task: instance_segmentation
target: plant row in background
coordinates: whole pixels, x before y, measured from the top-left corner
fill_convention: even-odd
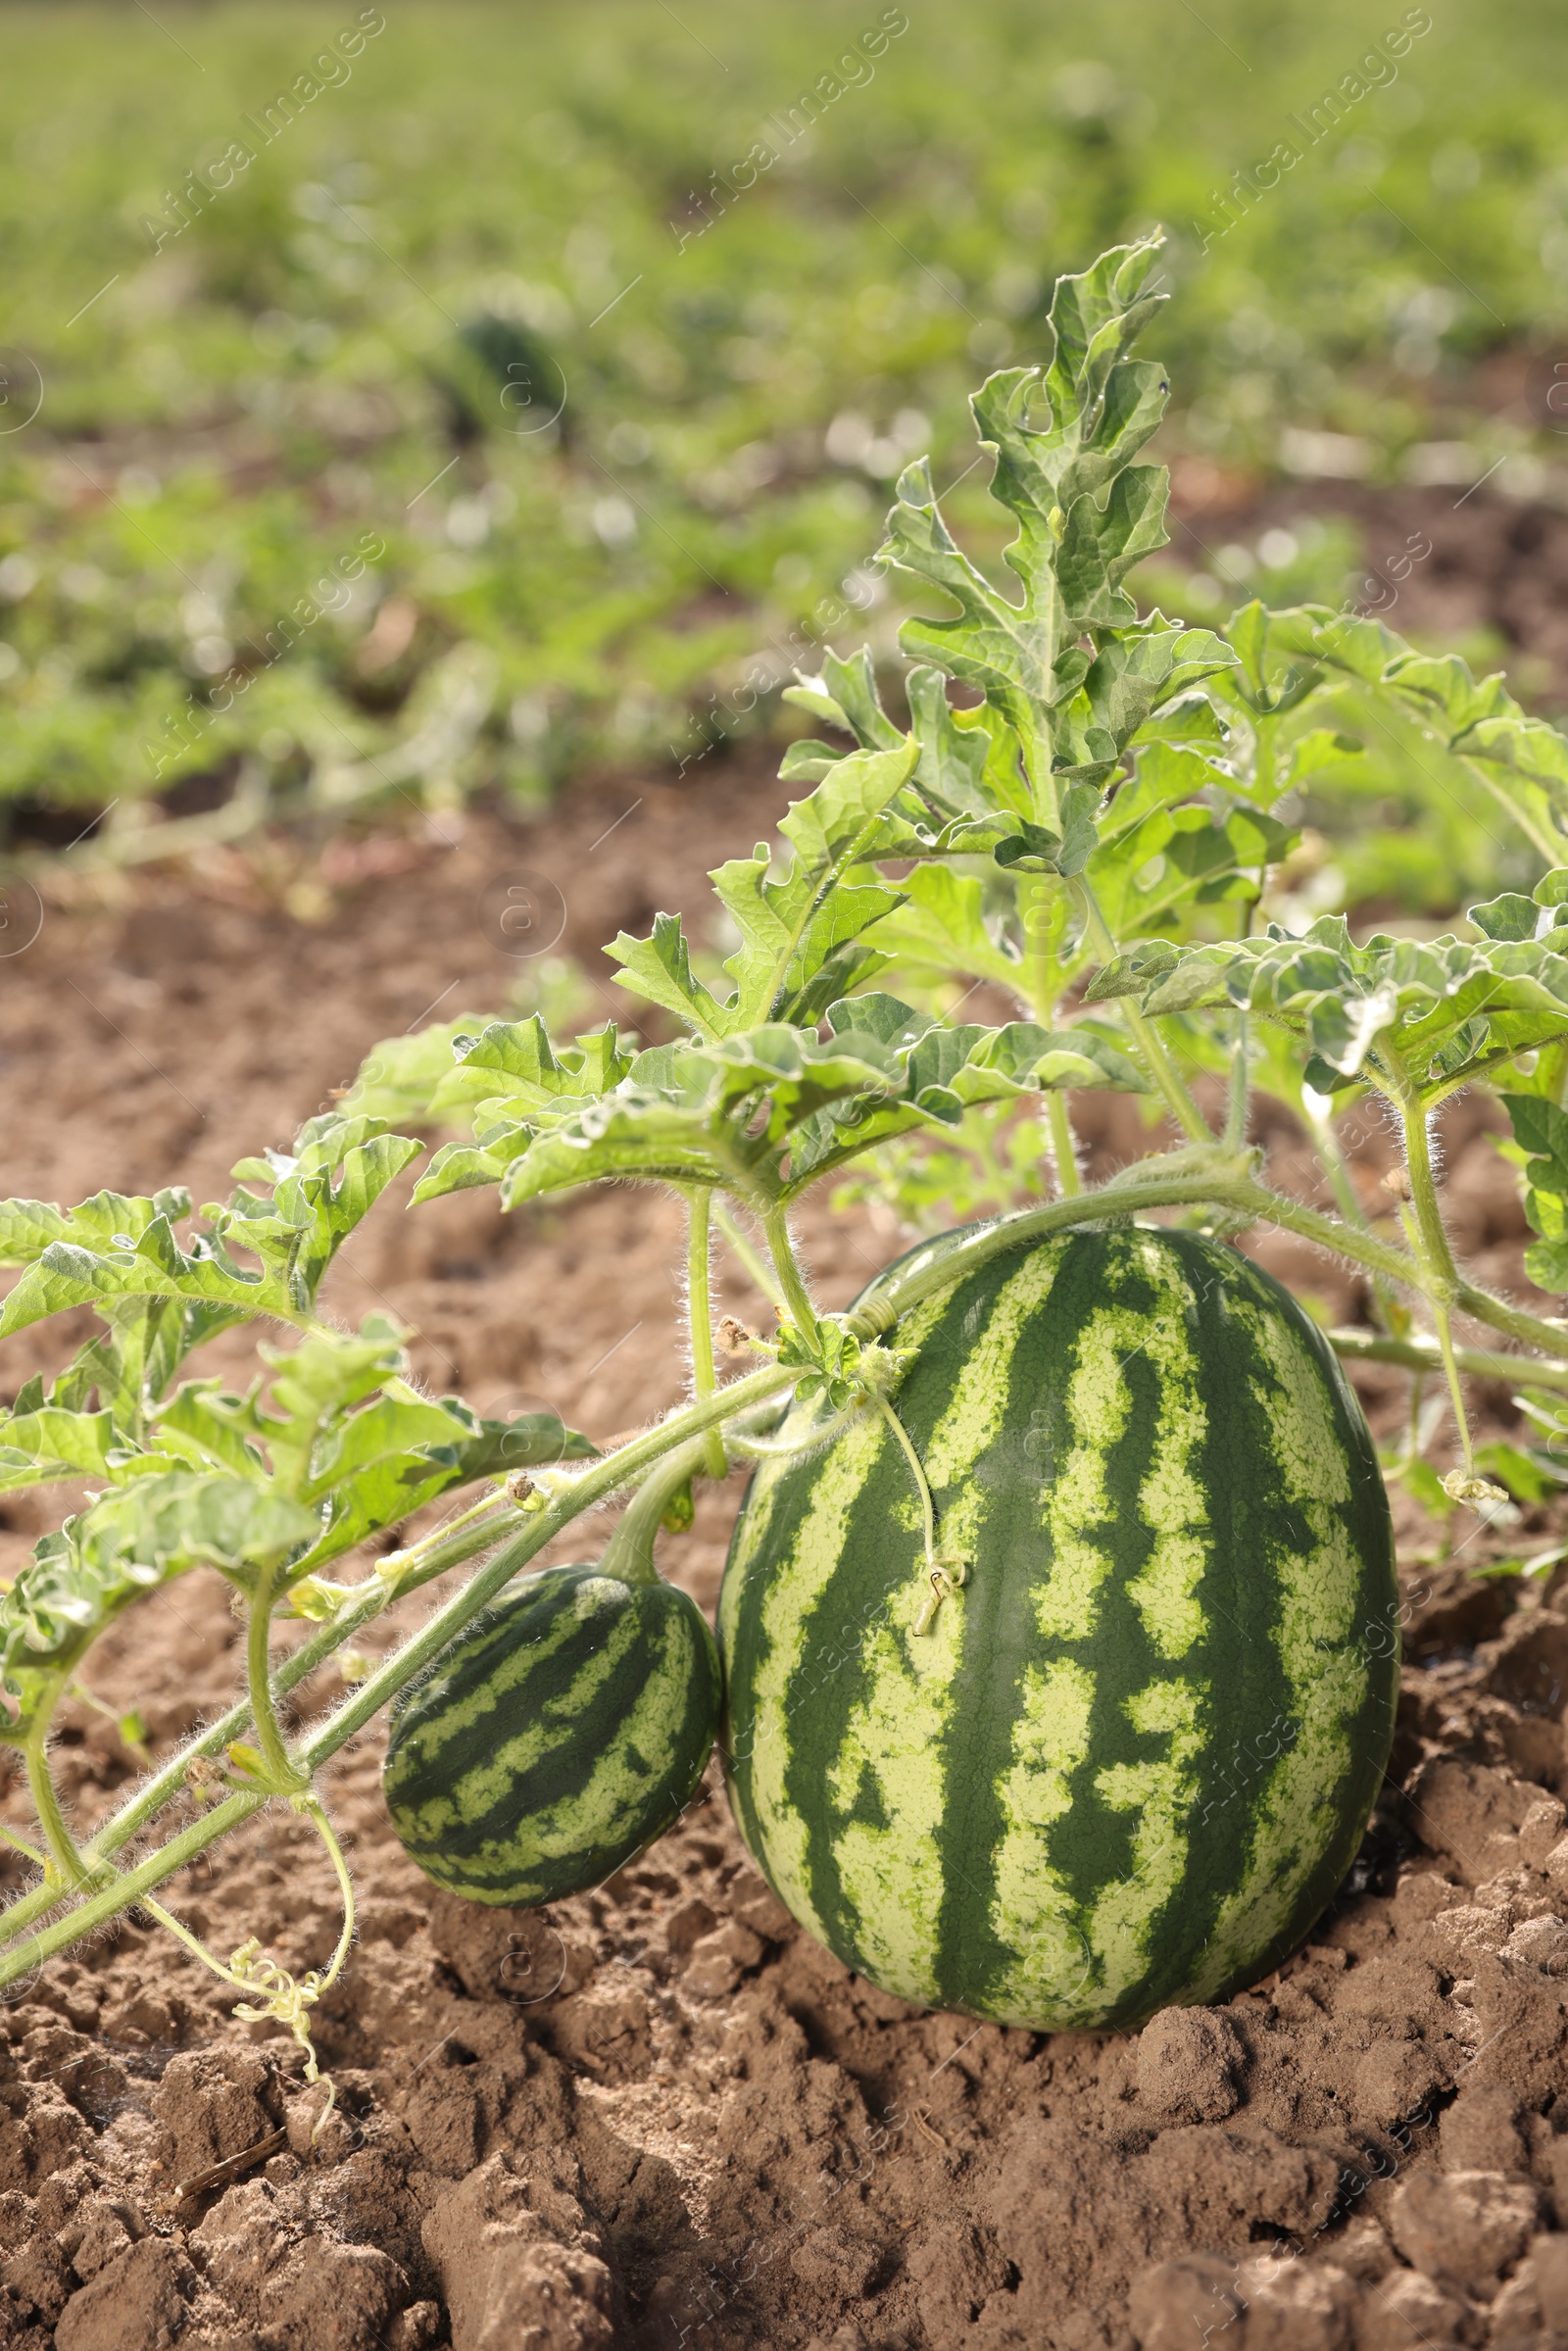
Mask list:
[[[1330,433],[1343,462],[1397,474],[1443,451],[1468,481],[1514,445],[1470,404],[1468,371],[1492,346],[1550,335],[1568,263],[1548,11],[1395,11],[1375,35],[1348,4],[1317,12],[1310,31],[1234,5],[1175,24],[1149,6],[1095,43],[1076,19],[989,0],[960,28],[903,10],[754,12],[682,26],[643,11],[408,10],[327,47],[308,13],[207,10],[182,54],[134,11],[78,11],[11,27],[21,127],[0,171],[0,204],[26,226],[11,275],[0,481],[0,795],[24,842],[72,839],[94,810],[119,804],[82,855],[135,855],[138,803],[156,795],[196,839],[240,831],[269,809],[447,801],[489,783],[534,798],[585,763],[692,759],[777,715],[777,688],[888,594],[862,558],[878,500],[980,367],[1040,357],[1054,275],[1066,257],[1161,217],[1174,223],[1182,441],[1195,460],[1247,473]],[[1270,602],[1340,598],[1354,551],[1344,535],[1275,532],[1211,563],[1186,541],[1179,608],[1209,621],[1230,608],[1244,562]],[[1424,866],[1403,849],[1422,777],[1384,762],[1377,857],[1338,792],[1317,812],[1357,845],[1370,894],[1438,906],[1445,840]],[[982,482],[971,474],[953,497],[984,563],[996,557]],[[938,425],[937,482],[956,482],[971,460],[960,433]],[[94,27],[89,71],[74,49],[83,14]],[[878,659],[893,653],[893,612],[876,619]]]
[[[951,533],[924,458],[901,472],[882,559],[942,615],[905,623],[901,711],[891,713],[868,656],[828,660],[791,691],[823,732],[790,746],[784,773],[808,787],[770,843],[712,875],[730,951],[673,912],[610,946],[630,998],[673,1026],[672,1041],[640,1049],[613,1024],[567,1042],[536,1017],[384,1045],[339,1108],[237,1170],[234,1198],[194,1214],[183,1193],[0,1207],[0,1256],[17,1268],[0,1336],[88,1306],[100,1330],[53,1381],[32,1380],[0,1425],[0,1472],[14,1488],[86,1477],[94,1489],[0,1603],[8,1723],[38,1811],[35,1883],[0,1917],[3,1984],[139,1902],[191,1941],[158,1891],[200,1850],[272,1802],[309,1816],[349,1881],[316,1776],[390,1701],[388,1801],[420,1865],[478,1900],[541,1900],[599,1879],[670,1818],[697,1782],[720,1691],[707,1632],[657,1577],[656,1534],[691,1524],[694,1483],[759,1462],[721,1599],[726,1756],[743,1832],[797,1916],[891,1989],[1037,2025],[1134,2019],[1166,1999],[1210,1998],[1291,1948],[1351,1857],[1386,1758],[1397,1644],[1388,1508],[1376,1456],[1333,1348],[1405,1367],[1422,1450],[1445,1398],[1457,1455],[1442,1474],[1414,1448],[1386,1463],[1463,1511],[1506,1506],[1470,1443],[1466,1376],[1512,1376],[1549,1442],[1511,1474],[1548,1480],[1568,1372],[1563,1323],[1487,1290],[1454,1258],[1431,1152],[1432,1114],[1462,1087],[1495,1089],[1512,1121],[1543,1287],[1568,1290],[1568,743],[1501,687],[1326,607],[1246,608],[1222,634],[1137,611],[1126,582],[1164,538],[1166,473],[1141,457],[1165,412],[1165,371],[1132,353],[1157,303],[1152,239],[1057,284],[1046,366],[994,372],[972,403],[997,505],[1012,529],[1004,594]],[[335,1250],[425,1146],[402,1128],[446,1130],[414,1201],[492,1186],[509,1211],[605,1180],[665,1186],[686,1204],[690,1400],[604,1457],[547,1416],[501,1427],[410,1385],[393,1327],[334,1328],[319,1296]],[[1295,854],[1289,798],[1356,747],[1322,721],[1347,691],[1515,837],[1527,887],[1471,906],[1459,936],[1356,940],[1332,912],[1298,936],[1263,917],[1269,876]],[[226,1577],[247,1619],[246,1692],[83,1838],[50,1776],[50,1725],[103,1627],[147,1591],[199,1567]],[[882,1273],[848,1314],[821,1312],[796,1253],[789,1218],[808,1188],[850,1172],[940,1233]],[[1231,1242],[1260,1224],[1304,1235],[1362,1277],[1369,1320],[1330,1342]],[[1143,1097],[1167,1135],[1095,1192],[1080,1174],[1074,1099],[1106,1088]],[[1403,1135],[1402,1204],[1370,1218],[1347,1171],[1337,1122],[1377,1102]],[[325,1979],[281,1973],[263,1921],[219,1973],[304,2042]],[[1327,1210],[1273,1188],[1250,1139],[1256,1095],[1288,1106],[1312,1147]],[[352,1650],[365,1626],[451,1566],[477,1557],[477,1573],[373,1668]],[[710,1266],[717,1232],[778,1312],[763,1332],[714,1319]],[[598,1565],[522,1572],[586,1511],[617,1494],[627,1504]],[[204,1340],[240,1323],[267,1333],[244,1394],[189,1367]],[[323,1659],[348,1652],[350,1694],[318,1721],[294,1723],[288,1693]],[[376,1546],[426,1503],[478,1491],[416,1542]],[[270,1636],[280,1614],[315,1628],[279,1662]],[[990,1210],[1004,1152],[1022,1203]]]

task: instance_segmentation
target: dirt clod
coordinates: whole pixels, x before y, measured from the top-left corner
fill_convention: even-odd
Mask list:
[[[1236,2266],[1212,2255],[1190,2254],[1148,2268],[1133,2283],[1129,2309],[1130,2323],[1140,2351],[1189,2351],[1195,2340],[1201,2343],[1220,2335],[1237,2339],[1245,2309]]]
[[[1396,2246],[1426,2276],[1464,2288],[1486,2292],[1521,2254],[1537,2227],[1540,2197],[1532,2183],[1493,2172],[1466,2171],[1441,2176],[1428,2174],[1399,2184],[1390,2204],[1390,2224]]]
[[[450,2315],[453,2351],[606,2351],[612,2342],[611,2276],[580,2205],[564,2181],[573,2168],[567,2163],[516,2164],[501,2153],[438,2198],[423,2226],[424,2244],[439,2268]]]
[[[1400,2269],[1386,2280],[1357,2314],[1356,2351],[1419,2351],[1422,2345],[1441,2351],[1481,2339],[1472,2306],[1419,2273]]]
[[[1245,2048],[1233,2019],[1220,2010],[1167,2009],[1153,2017],[1138,2038],[1137,2081],[1140,2107],[1154,2119],[1175,2122],[1218,2121],[1235,2111],[1244,2098],[1238,2081],[1245,2063]]]
[[[185,2327],[196,2279],[190,2264],[174,2244],[151,2236],[114,2258],[66,2304],[55,2333],[59,2351],[168,2351]]]

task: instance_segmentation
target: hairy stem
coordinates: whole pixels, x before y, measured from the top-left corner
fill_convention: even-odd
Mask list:
[[[1514,1306],[1461,1278],[1451,1301],[1455,1310],[1493,1326],[1553,1357],[1568,1358],[1568,1325],[1545,1320]]]
[[[1314,1116],[1302,1102],[1297,1106],[1310,1136],[1342,1216],[1348,1225],[1363,1231],[1371,1229],[1331,1118]],[[1391,1282],[1387,1276],[1373,1271],[1371,1285],[1374,1318],[1386,1328],[1390,1327],[1395,1303]]]
[[[0,1823],[0,1841],[40,1869],[47,1870],[49,1865],[47,1855],[19,1835],[4,1823]]]
[[[139,1906],[151,1916],[207,1969],[236,1990],[250,1990],[249,1984],[205,1945],[198,1935],[165,1906],[149,1895],[143,1895]]]
[[[1047,1117],[1058,1190],[1063,1200],[1077,1198],[1083,1190],[1067,1103],[1063,1093],[1054,1090],[1046,1095]]]
[[[1167,1053],[1151,1020],[1137,1007],[1126,1002],[1123,1007],[1128,1026],[1173,1118],[1191,1142],[1202,1143],[1214,1140],[1186,1084]]]
[[[890,1401],[885,1397],[877,1397],[877,1407],[906,1456],[919,1498],[922,1514],[924,1554],[928,1572],[934,1567],[936,1558],[934,1503],[927,1478],[912,1441]]]
[[[322,1807],[314,1796],[303,1800],[302,1808],[316,1827],[325,1846],[337,1880],[343,1906],[343,1923],[333,1954],[319,1981],[320,1990],[328,1989],[337,1980],[353,1942],[355,1923],[355,1900],[352,1881],[340,1843]]]
[[[1460,1439],[1463,1470],[1467,1478],[1474,1475],[1473,1447],[1456,1352],[1452,1339],[1449,1314],[1444,1304],[1433,1300],[1432,1311],[1449,1396]]]
[[[688,1267],[688,1316],[692,1354],[695,1396],[701,1400],[714,1394],[716,1383],[710,1298],[710,1228],[711,1191],[702,1186],[689,1194]],[[717,1429],[709,1434],[704,1466],[709,1476],[722,1481],[727,1468],[722,1438]]]
[[[1213,1136],[1151,1019],[1128,999],[1123,999],[1121,1008],[1141,1054],[1174,1121],[1192,1143],[1212,1144]],[[1085,914],[1086,936],[1100,961],[1109,963],[1118,952],[1091,887],[1081,875],[1071,884]]]
[[[788,1230],[787,1212],[782,1205],[774,1205],[763,1211],[764,1229],[784,1300],[796,1325],[808,1340],[814,1339],[817,1331],[817,1316],[808,1295]]]
[[[1250,1105],[1250,1023],[1248,1011],[1244,1008],[1236,1014],[1236,1030],[1230,1073],[1226,1120],[1223,1138],[1224,1148],[1237,1152],[1245,1148]]]
[[[660,1581],[655,1561],[655,1541],[668,1506],[697,1472],[707,1467],[710,1447],[716,1443],[723,1458],[723,1438],[716,1428],[708,1435],[667,1454],[649,1474],[618,1520],[599,1565],[602,1573],[633,1585],[654,1585]]]
[[[40,1702],[23,1750],[29,1792],[51,1860],[45,1870],[67,1886],[79,1884],[86,1874],[83,1860],[63,1811],[48,1763],[47,1745],[54,1713],[69,1677],[64,1671],[56,1677]]]
[[[251,1604],[247,1637],[247,1680],[251,1710],[264,1759],[274,1788],[280,1791],[303,1786],[283,1739],[276,1715],[270,1675],[270,1643],[278,1567],[274,1565],[260,1572]]]
[[[754,1245],[725,1203],[721,1200],[714,1203],[713,1220],[722,1238],[756,1289],[776,1309],[782,1312],[783,1296],[776,1273]]]
[[[259,1792],[231,1795],[133,1868],[94,1891],[61,1918],[21,1943],[9,1941],[0,1958],[0,1985],[8,1984],[103,1926],[145,1897],[220,1838],[262,1810],[268,1798]]]
[[[1402,1095],[1399,1101],[1406,1151],[1406,1163],[1418,1241],[1433,1292],[1447,1301],[1456,1295],[1460,1282],[1438,1200],[1427,1113],[1412,1096]]]
[[[1346,1360],[1385,1362],[1428,1374],[1444,1370],[1444,1357],[1439,1344],[1423,1335],[1402,1341],[1356,1329],[1336,1329],[1328,1334],[1336,1352]],[[1460,1374],[1568,1393],[1568,1364],[1545,1362],[1491,1350],[1453,1347],[1453,1360]]]
[[[1426,1288],[1461,1447],[1463,1473],[1467,1479],[1474,1476],[1473,1445],[1461,1378],[1451,1333],[1449,1303],[1459,1288],[1459,1278],[1439,1204],[1431,1151],[1429,1117],[1424,1107],[1408,1094],[1401,1094],[1400,1102],[1412,1210],[1413,1237],[1427,1277]]]

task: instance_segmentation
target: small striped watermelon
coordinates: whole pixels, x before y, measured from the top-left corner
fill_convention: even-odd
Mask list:
[[[665,1582],[628,1583],[581,1563],[533,1573],[451,1644],[395,1706],[382,1785],[394,1827],[409,1855],[436,1884],[476,1902],[521,1906],[546,1903],[597,1886],[667,1829],[694,1795],[716,1735],[721,1696],[714,1640],[694,1601]]]
[[[916,1630],[929,1593],[915,1483],[887,1421],[869,1413],[817,1452],[765,1461],[755,1476],[732,1543],[718,1614],[728,1698],[723,1742],[732,1806],[746,1843],[795,1917],[856,1971],[906,1999],[1042,2030],[1136,2025],[1163,2005],[1211,2001],[1258,1977],[1293,1951],[1349,1869],[1380,1783],[1392,1736],[1398,1654],[1391,1517],[1368,1430],[1328,1345],[1284,1289],[1234,1249],[1192,1233],[1130,1226],[1076,1232],[999,1255],[908,1314],[895,1340],[916,1351],[894,1404],[924,1465],[938,1513],[938,1544],[966,1560],[967,1582]],[[795,1404],[778,1439],[804,1441],[827,1406]]]

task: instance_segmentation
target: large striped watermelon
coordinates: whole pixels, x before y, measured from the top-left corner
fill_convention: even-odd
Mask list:
[[[1364,1420],[1328,1346],[1285,1290],[1234,1249],[1190,1233],[1126,1227],[1075,1233],[1000,1255],[907,1315],[896,1343],[918,1350],[895,1405],[922,1459],[937,1507],[939,1543],[967,1559],[967,1583],[916,1631],[929,1590],[912,1474],[886,1421],[870,1413],[823,1449],[760,1467],[736,1528],[720,1602],[728,1786],[741,1834],[781,1898],[847,1964],[901,1997],[1042,2030],[1136,2024],[1162,2005],[1217,1999],[1284,1959],[1333,1894],[1354,1856],[1389,1752],[1397,1670],[1392,1534],[1386,1495]],[[803,1440],[825,1405],[795,1405],[779,1439]]]
[[[587,1564],[533,1573],[448,1647],[395,1707],[382,1786],[395,1830],[412,1858],[437,1884],[473,1901],[519,1906],[546,1903],[598,1885],[672,1824],[696,1790],[717,1731],[720,1690],[718,1660],[711,1634],[693,1600],[664,1582],[627,1583]]]

